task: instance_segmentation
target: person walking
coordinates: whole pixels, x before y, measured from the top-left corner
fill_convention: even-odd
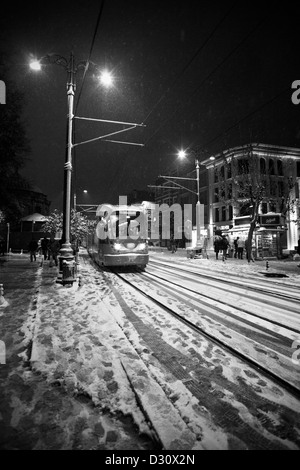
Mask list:
[[[28,247],[30,254],[30,260],[31,262],[36,261],[36,252],[38,248],[38,244],[36,240],[32,239],[29,244]]]
[[[44,258],[44,260],[49,259],[49,241],[47,237],[44,237],[41,242],[41,246],[42,254]]]
[[[226,236],[224,235],[223,234],[220,243],[220,248],[222,252],[222,259],[224,262],[227,258],[228,249],[229,245],[229,242]]]
[[[50,260],[50,266],[51,266],[54,264],[52,263],[54,260],[55,266],[58,266],[58,256],[60,249],[60,245],[59,240],[56,240],[53,235],[50,238],[49,246]]]
[[[222,237],[219,235],[215,235],[214,242],[214,250],[216,254],[216,260],[218,260],[218,256],[220,251],[223,249],[222,246]]]
[[[0,240],[0,256],[4,256],[5,254],[5,243],[3,239],[1,237]]]
[[[234,258],[237,258],[238,254],[238,243],[239,237],[238,237],[234,240],[233,244],[234,242]]]
[[[237,241],[238,251],[238,259],[243,259],[243,254],[245,246],[245,241],[239,237]]]

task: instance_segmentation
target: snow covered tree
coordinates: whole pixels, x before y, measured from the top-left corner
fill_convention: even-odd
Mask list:
[[[73,208],[71,211],[71,222],[70,226],[71,236],[71,240],[79,241],[86,237],[90,233],[94,230],[95,222],[88,219],[87,216],[83,215],[79,212],[76,212]],[[47,221],[43,225],[41,230],[45,233],[50,233],[55,235],[58,232],[62,232],[63,228],[63,213],[56,209],[47,217]]]

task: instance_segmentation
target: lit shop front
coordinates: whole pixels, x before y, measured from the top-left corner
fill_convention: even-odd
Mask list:
[[[276,258],[280,259],[282,256],[282,250],[287,247],[287,237],[286,235],[287,229],[285,226],[283,217],[279,214],[267,214],[259,216],[259,225],[256,229],[255,233],[256,243],[256,258],[259,259],[272,258]]]
[[[252,245],[252,252],[255,259],[280,258],[282,257],[282,250],[287,247],[287,229],[284,222],[284,218],[279,214],[265,214],[259,216],[259,221],[253,234]],[[244,240],[247,240],[250,226],[250,216],[242,216],[244,217],[239,217],[234,220],[234,226],[225,232],[229,237],[230,245],[238,237]]]

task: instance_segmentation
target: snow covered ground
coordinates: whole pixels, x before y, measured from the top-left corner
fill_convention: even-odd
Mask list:
[[[244,448],[244,444],[211,422],[209,414],[205,408],[200,406],[181,380],[172,384],[177,391],[176,396],[167,396],[170,381],[174,381],[167,371],[163,372],[149,356],[147,349],[137,332],[128,321],[103,275],[95,270],[86,254],[83,250],[80,255],[80,266],[79,273],[82,279],[81,286],[64,287],[55,283],[55,269],[46,265],[39,270],[43,280],[40,286],[36,311],[32,313],[23,329],[26,336],[23,344],[33,341],[31,361],[34,370],[42,374],[49,383],[62,385],[71,395],[88,395],[100,410],[108,410],[113,414],[131,415],[142,433],[158,437],[165,449],[187,450]],[[261,265],[244,263],[236,260],[227,262],[208,260],[188,260],[178,257],[178,262],[196,264],[200,262],[207,264],[207,269],[216,268],[216,262],[220,271],[232,270],[243,275],[250,271],[256,273],[262,270]],[[289,280],[293,282],[299,282],[299,274],[291,273]],[[144,310],[143,300],[136,307],[137,312]],[[291,400],[290,406],[297,409],[297,401]],[[167,340],[172,342],[172,333]],[[234,375],[239,367],[234,367]],[[153,429],[149,424],[149,420],[153,425]]]

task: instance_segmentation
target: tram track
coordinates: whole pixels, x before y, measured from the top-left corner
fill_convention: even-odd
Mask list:
[[[239,311],[260,319],[266,320],[272,324],[280,327],[284,327],[287,325],[282,321],[277,321],[269,317],[264,317],[262,313],[257,313],[249,308],[244,308],[239,304]],[[180,281],[172,281],[168,279],[167,282],[177,288],[175,289],[180,289],[183,279],[190,281],[195,274],[190,272],[189,276],[183,276],[176,267],[177,271],[175,275]],[[156,272],[148,272],[144,275],[160,281],[166,282],[166,277],[163,273],[173,273],[169,270],[163,269],[163,271]],[[212,293],[207,294],[202,291],[198,292],[191,288],[185,286],[185,290],[202,297],[201,300],[205,299],[215,299]],[[295,307],[300,306],[293,298],[284,297],[284,300],[292,301],[292,305],[284,304],[284,308],[288,311],[295,313]],[[246,300],[257,300],[256,296],[250,295],[245,291],[245,287],[241,284],[242,294]],[[228,302],[218,295],[217,299],[219,304],[230,307],[233,305],[233,301]],[[300,335],[300,318],[298,327],[293,326],[293,323],[289,324],[289,330],[294,332]],[[272,301],[268,296],[268,306],[278,307],[278,301]],[[196,273],[196,280],[202,278],[202,274]],[[265,290],[257,290],[257,294],[265,294]],[[219,290],[220,288],[218,280],[215,288]],[[227,291],[226,287],[222,287],[222,290]],[[215,278],[210,278],[213,283]],[[277,292],[276,299],[280,296]],[[215,287],[212,283],[209,287]],[[251,289],[252,293],[255,289]],[[245,305],[248,302],[244,302]]]
[[[259,393],[253,398],[253,388],[258,389],[258,386],[253,384],[253,380],[260,384],[267,383],[270,390],[277,390],[276,394],[287,394],[299,403],[300,397],[300,389],[299,384],[290,379],[290,375],[281,373],[284,369],[283,364],[276,367],[278,354],[274,357],[269,356],[265,351],[257,355],[256,359],[244,349],[236,348],[236,344],[244,342],[245,336],[228,333],[226,322],[220,327],[215,317],[209,328],[207,322],[203,321],[203,316],[208,322],[208,312],[212,310],[224,316],[224,312],[215,305],[204,304],[202,297],[202,312],[197,306],[196,293],[174,284],[164,279],[164,284],[161,279],[148,272],[148,267],[145,272],[103,272],[118,301],[135,328],[149,321],[149,329],[153,328],[148,315],[137,313],[147,305],[147,312],[157,312],[152,315],[156,322],[156,329],[160,328],[167,315],[171,315],[175,322],[182,325],[175,328],[178,335],[178,341],[188,342],[181,339],[192,333],[193,339],[188,346],[183,358],[179,359],[177,364],[167,359],[168,354],[161,355],[162,348],[158,342],[147,346],[146,351],[150,346],[151,354],[174,374],[201,403],[205,403],[208,395],[212,401],[210,410],[226,430],[237,424],[242,433],[248,436],[250,447],[269,449],[281,448],[279,444],[273,445],[267,440],[261,439],[253,429],[236,415],[236,411],[220,400],[214,401],[219,393],[221,397],[228,383],[225,379],[226,386],[222,385],[224,376],[231,375],[232,371],[241,368],[245,373],[243,377],[237,377],[239,385],[237,389],[231,384],[238,396],[240,392],[240,387],[244,388],[243,399],[249,408],[253,407],[254,400],[258,400],[258,411],[253,410],[254,415],[257,413],[259,423],[264,427],[272,426],[260,411],[260,407],[266,409],[270,408],[270,401]],[[274,331],[270,332],[270,337],[277,336],[278,341],[283,341],[286,335],[292,333],[286,329],[283,333],[284,326],[272,323]],[[205,351],[218,351],[218,359],[211,359],[198,351],[196,345],[205,344]],[[214,361],[221,361],[222,381],[218,375],[214,376],[214,370],[219,370]],[[268,331],[266,327],[261,329],[264,336],[268,337]],[[162,340],[168,334],[165,328],[162,332]],[[205,364],[204,368],[195,365],[199,362]],[[224,418],[219,412],[224,405]],[[195,317],[195,310],[198,314],[198,321]],[[225,356],[224,362],[219,358]],[[265,355],[264,361],[259,360]],[[278,326],[281,330],[276,333]],[[235,340],[230,344],[231,338]],[[173,324],[172,319],[169,324]]]
[[[204,279],[216,282],[217,281],[221,282],[220,288],[225,288],[221,286],[242,287],[244,287],[244,281],[247,280],[247,289],[255,292],[256,293],[262,293],[286,299],[295,302],[299,302],[300,306],[300,297],[299,286],[291,285],[273,280],[272,281],[260,278],[258,282],[257,276],[248,275],[244,277],[240,274],[226,273],[226,278],[217,271],[213,271],[213,274],[208,274],[206,268],[205,272],[202,267],[197,266],[197,270],[191,268],[191,266],[186,267],[183,265],[176,264],[176,268],[178,272],[196,275],[203,280]],[[152,259],[149,263],[149,267],[154,266],[166,269],[174,266],[173,264]],[[264,287],[260,287],[263,281]],[[280,293],[276,290],[281,289]],[[282,289],[284,286],[285,292]]]
[[[127,283],[129,285],[138,291],[153,302],[162,309],[178,319],[178,320],[217,345],[225,349],[249,365],[255,368],[270,378],[276,381],[279,385],[283,387],[295,396],[295,397],[300,398],[300,383],[295,385],[294,381],[291,381],[273,372],[268,366],[268,360],[267,362],[267,366],[232,346],[226,341],[225,341],[213,334],[200,327],[192,321],[167,306],[164,302],[160,301],[151,294],[145,292],[145,288],[138,286],[136,282],[132,282],[132,280],[128,280],[124,274],[117,273],[117,276]],[[139,276],[146,277],[149,279],[148,273],[141,273],[136,275]],[[189,297],[185,295],[183,300],[189,302]],[[224,312],[214,305],[214,309],[217,309],[224,314]],[[271,322],[272,324],[276,324],[275,322]],[[297,329],[293,331],[299,332]],[[170,290],[167,294],[170,295]],[[160,284],[160,290],[162,287]],[[274,363],[276,361],[270,361]],[[178,284],[176,287],[179,288]]]

